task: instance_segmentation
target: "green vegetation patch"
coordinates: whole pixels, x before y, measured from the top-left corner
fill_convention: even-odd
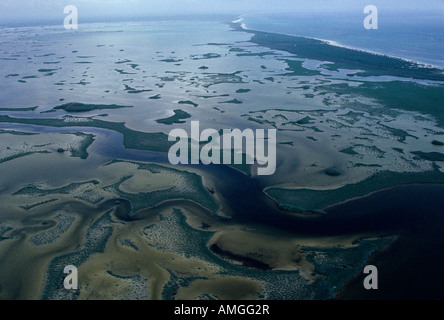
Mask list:
[[[350,155],[356,155],[360,154],[356,152],[353,147],[350,147],[343,149],[338,152],[344,153]]]
[[[328,168],[324,170],[324,173],[329,176],[336,177],[342,175],[342,173],[338,170],[334,168]]]
[[[99,182],[95,180],[85,181],[87,182],[73,183],[62,187],[51,189],[43,189],[37,185],[31,184],[15,192],[12,196],[21,196],[42,197],[54,195],[70,195],[74,198],[93,204],[97,204],[104,199],[102,195],[96,189]],[[37,205],[41,205],[50,202],[43,202],[36,204],[32,204],[30,208],[23,208],[27,210],[31,209]]]
[[[4,134],[21,135],[37,135],[40,133],[25,132],[10,130],[8,130],[0,129],[0,134]]]
[[[30,210],[36,207],[46,204],[54,202],[58,200],[59,199],[51,199],[47,200],[36,203],[30,205],[26,205],[20,206],[22,208],[26,210]]]
[[[417,151],[413,152],[410,152],[421,159],[429,161],[444,161],[444,155],[443,153],[435,152],[428,152]]]
[[[191,56],[192,60],[212,59],[213,59],[222,57],[220,56],[222,55],[215,53],[205,53],[207,54],[199,55],[193,55]]]
[[[9,112],[29,112],[34,111],[39,107],[37,106],[33,107],[25,108],[0,108],[0,112],[6,111]]]
[[[295,122],[300,125],[313,124],[315,119],[308,116],[306,117],[304,117],[304,118],[297,121]]]
[[[56,71],[59,69],[39,69],[38,72],[42,72],[43,73]]]
[[[67,119],[43,119],[21,118],[15,118],[0,115],[0,123],[18,123],[36,125],[55,127],[76,127],[80,126],[85,127],[91,127],[109,129],[123,134],[124,138],[124,146],[131,149],[148,150],[153,151],[168,152],[170,148],[174,143],[168,141],[168,135],[161,133],[148,133],[136,131],[128,128],[122,123],[110,122],[89,118],[78,118],[83,121],[64,121]]]
[[[320,72],[316,70],[312,70],[304,68],[302,65],[304,61],[297,60],[293,60],[285,59],[287,60],[283,60],[288,66],[289,67],[285,70],[290,72],[283,74],[285,76],[312,76],[321,75],[321,72]]]
[[[87,150],[92,143],[93,143],[95,139],[93,134],[86,134],[78,132],[74,134],[83,138],[79,146],[70,148],[71,154],[74,157],[78,157],[82,159],[87,159],[89,155],[87,151]]]
[[[12,194],[13,196],[17,195],[21,195],[40,196],[40,197],[45,196],[57,194],[69,194],[82,187],[86,185],[97,185],[100,183],[96,180],[89,181],[78,183],[72,183],[68,185],[59,188],[51,189],[42,189],[37,186],[32,184],[25,187],[19,190]]]
[[[297,212],[304,211],[318,211],[328,206],[354,197],[363,196],[371,192],[403,184],[422,183],[444,183],[444,175],[435,165],[434,170],[419,173],[409,172],[399,173],[388,171],[381,171],[366,179],[360,182],[346,185],[337,189],[325,190],[301,189],[269,188],[264,191],[270,196],[284,209]]]
[[[45,151],[31,151],[29,152],[23,152],[9,156],[2,158],[0,158],[0,164],[5,162],[9,161],[22,157],[34,154],[46,154],[51,152]]]
[[[125,91],[130,94],[136,94],[146,92],[150,92],[154,90],[150,89],[141,89],[139,90],[131,87],[125,84]]]
[[[372,253],[380,249],[390,242],[391,238],[383,238],[374,240],[363,239],[359,241],[359,245],[348,248],[334,247],[327,248],[309,247],[303,247],[302,250],[307,252],[305,256],[307,261],[314,266],[314,272],[323,276],[317,279],[314,285],[314,291],[318,294],[323,293],[330,297],[334,297],[336,290],[340,288],[363,267]]]
[[[205,78],[201,80],[203,87],[208,88],[213,85],[222,84],[244,84],[246,83],[240,75],[243,71],[235,71],[237,72],[229,73],[205,73]]]
[[[137,73],[133,73],[127,72],[121,69],[114,69],[115,71],[122,75],[132,75]]]
[[[236,56],[243,57],[247,56],[248,57],[254,57],[252,56],[261,57],[273,55],[272,56],[278,55],[274,52],[256,52],[258,53],[250,52],[243,52],[245,53],[240,53],[236,54]]]
[[[207,99],[219,97],[229,97],[229,94],[223,94],[219,95],[197,95],[197,97],[205,99]]]
[[[237,99],[235,99],[231,100],[222,102],[220,103],[233,104],[242,104],[243,102]]]
[[[75,219],[73,216],[67,216],[59,214],[54,218],[58,221],[56,227],[50,229],[42,233],[33,236],[28,239],[35,245],[38,246],[44,245],[51,244],[57,241],[57,239],[61,237],[71,226]]]
[[[297,55],[299,58],[334,62],[328,66],[333,70],[343,69],[362,70],[367,70],[360,74],[362,76],[386,75],[410,78],[443,81],[444,75],[440,68],[424,67],[417,63],[400,59],[342,47],[330,45],[324,41],[302,37],[247,30],[247,32],[255,34],[250,41],[262,46],[275,50],[285,51]]]
[[[339,95],[348,95],[352,97],[367,97],[373,99],[386,107],[379,110],[376,107],[369,111],[367,105],[361,105],[362,111],[369,112],[376,116],[389,111],[387,108],[402,110],[413,111],[431,115],[437,119],[440,126],[444,127],[444,116],[442,98],[444,95],[444,85],[433,85],[421,84],[413,82],[399,81],[391,81],[389,82],[365,82],[358,86],[350,86],[346,83],[317,86],[313,91],[319,91],[335,93]],[[359,104],[354,104],[353,107],[355,109],[359,108]]]
[[[43,300],[75,300],[79,294],[79,290],[66,290],[61,284],[65,275],[63,272],[65,267],[71,265],[78,267],[85,263],[92,254],[104,252],[106,244],[111,236],[113,231],[112,222],[110,215],[111,209],[94,221],[88,229],[86,233],[86,239],[83,245],[79,250],[62,254],[54,258],[49,264],[47,271],[46,285],[43,291],[41,298]]]
[[[193,101],[187,100],[185,101],[179,101],[178,104],[186,104],[194,106],[194,107],[198,107],[198,104],[194,103]]]
[[[182,120],[184,119],[187,119],[191,117],[192,116],[188,113],[180,109],[177,109],[173,112],[176,113],[172,116],[167,118],[156,120],[156,122],[168,125],[183,123],[185,123],[186,122]]]
[[[108,109],[117,109],[131,107],[133,106],[124,106],[112,104],[113,105],[107,105],[87,104],[79,103],[73,102],[75,103],[68,103],[54,107],[53,109],[58,110],[65,110],[65,111],[74,113],[77,112],[86,112],[95,110]]]
[[[105,188],[116,192],[120,196],[130,201],[134,212],[142,208],[152,207],[164,201],[175,199],[184,199],[191,200],[213,212],[215,212],[218,208],[218,204],[205,187],[204,187],[201,176],[195,174],[153,164],[148,164],[133,162],[126,162],[118,160],[114,160],[106,165],[123,162],[126,163],[131,163],[137,165],[139,170],[145,170],[154,174],[158,173],[174,175],[177,183],[172,187],[164,190],[158,190],[150,192],[142,192],[137,194],[127,193],[120,189],[121,184],[132,177],[132,176],[125,177],[115,184]]]
[[[177,63],[183,61],[183,59],[179,59],[167,58],[169,59],[164,59],[158,61],[164,62],[171,63]]]

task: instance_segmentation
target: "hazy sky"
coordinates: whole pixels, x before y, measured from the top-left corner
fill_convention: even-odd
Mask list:
[[[303,0],[179,0],[0,0],[0,25],[14,23],[19,24],[23,22],[27,23],[37,21],[53,22],[64,18],[63,8],[67,5],[76,5],[79,11],[79,21],[99,19],[103,20],[126,19],[165,15],[186,15],[195,13],[216,14],[237,14],[267,11],[280,12],[290,12],[320,10],[328,11],[349,10],[362,10],[368,4],[376,5],[379,10],[393,9],[400,10],[407,10],[413,13],[419,10],[428,10],[444,12],[444,0]]]

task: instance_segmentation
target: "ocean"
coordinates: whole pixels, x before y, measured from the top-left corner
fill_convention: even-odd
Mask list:
[[[328,40],[339,45],[411,60],[440,67],[444,67],[444,19],[443,10],[427,13],[390,12],[378,11],[378,29],[365,29],[363,23],[366,16],[363,11],[345,12],[338,12],[285,13],[273,14],[265,13],[259,13],[242,15],[240,21],[247,29],[270,32]]]
[[[194,21],[161,21],[81,24],[78,31],[66,30],[61,26],[4,28],[0,34],[0,139],[0,299],[43,299],[47,298],[112,299],[148,298],[153,299],[332,299],[342,290],[340,298],[367,298],[369,293],[363,290],[360,268],[369,263],[379,267],[381,277],[377,298],[440,298],[442,291],[443,242],[443,118],[440,106],[444,89],[441,69],[423,68],[397,60],[331,46],[315,40],[241,31],[219,21],[198,20]],[[277,170],[273,176],[259,176],[222,165],[173,166],[167,161],[166,136],[174,128],[188,131],[193,120],[199,120],[202,128],[278,129]],[[421,41],[404,56],[392,51],[404,45],[380,14],[380,30],[365,30],[362,25],[363,14],[321,21],[320,17],[253,15],[242,18],[247,28],[325,39],[344,45],[425,62],[442,59],[432,43],[421,40],[434,48],[418,53]],[[80,295],[66,296],[61,286],[62,267],[67,259],[80,270]],[[190,118],[170,124],[158,120],[172,119],[177,110],[190,114]],[[439,39],[438,27],[424,23],[423,29]],[[62,217],[77,221],[64,229]],[[65,108],[67,104],[83,105],[88,110]],[[217,211],[206,202],[211,198],[220,207]],[[50,239],[48,246],[30,239]],[[406,24],[397,24],[409,36]],[[361,34],[373,39],[373,47]],[[376,45],[378,37],[387,41]],[[379,34],[391,31],[391,37]]]

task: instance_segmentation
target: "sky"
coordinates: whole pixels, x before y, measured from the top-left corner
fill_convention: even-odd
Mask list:
[[[379,10],[406,10],[412,13],[426,10],[444,12],[444,0],[335,0],[204,0],[77,0],[0,0],[0,25],[14,24],[18,25],[39,22],[45,22],[49,23],[64,19],[63,8],[68,5],[74,5],[78,8],[79,16],[79,22],[86,21],[103,21],[139,19],[163,16],[179,16],[195,14],[227,14],[235,16],[246,13],[267,12],[274,12],[329,11],[362,10],[368,4],[376,5]]]

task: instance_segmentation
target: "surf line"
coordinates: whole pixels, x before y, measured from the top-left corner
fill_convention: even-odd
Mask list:
[[[242,131],[239,129],[222,129],[218,131],[214,129],[206,129],[200,132],[200,126],[199,121],[192,121],[190,136],[185,129],[175,129],[171,130],[168,137],[169,142],[177,142],[170,147],[168,154],[169,162],[174,165],[181,164],[197,164],[202,163],[206,165],[213,164],[221,164],[229,165],[233,164],[240,165],[244,164],[249,165],[257,164],[257,175],[271,175],[275,173],[276,167],[276,129],[267,129],[267,138],[265,135],[265,129],[258,129],[254,130],[247,128]]]

